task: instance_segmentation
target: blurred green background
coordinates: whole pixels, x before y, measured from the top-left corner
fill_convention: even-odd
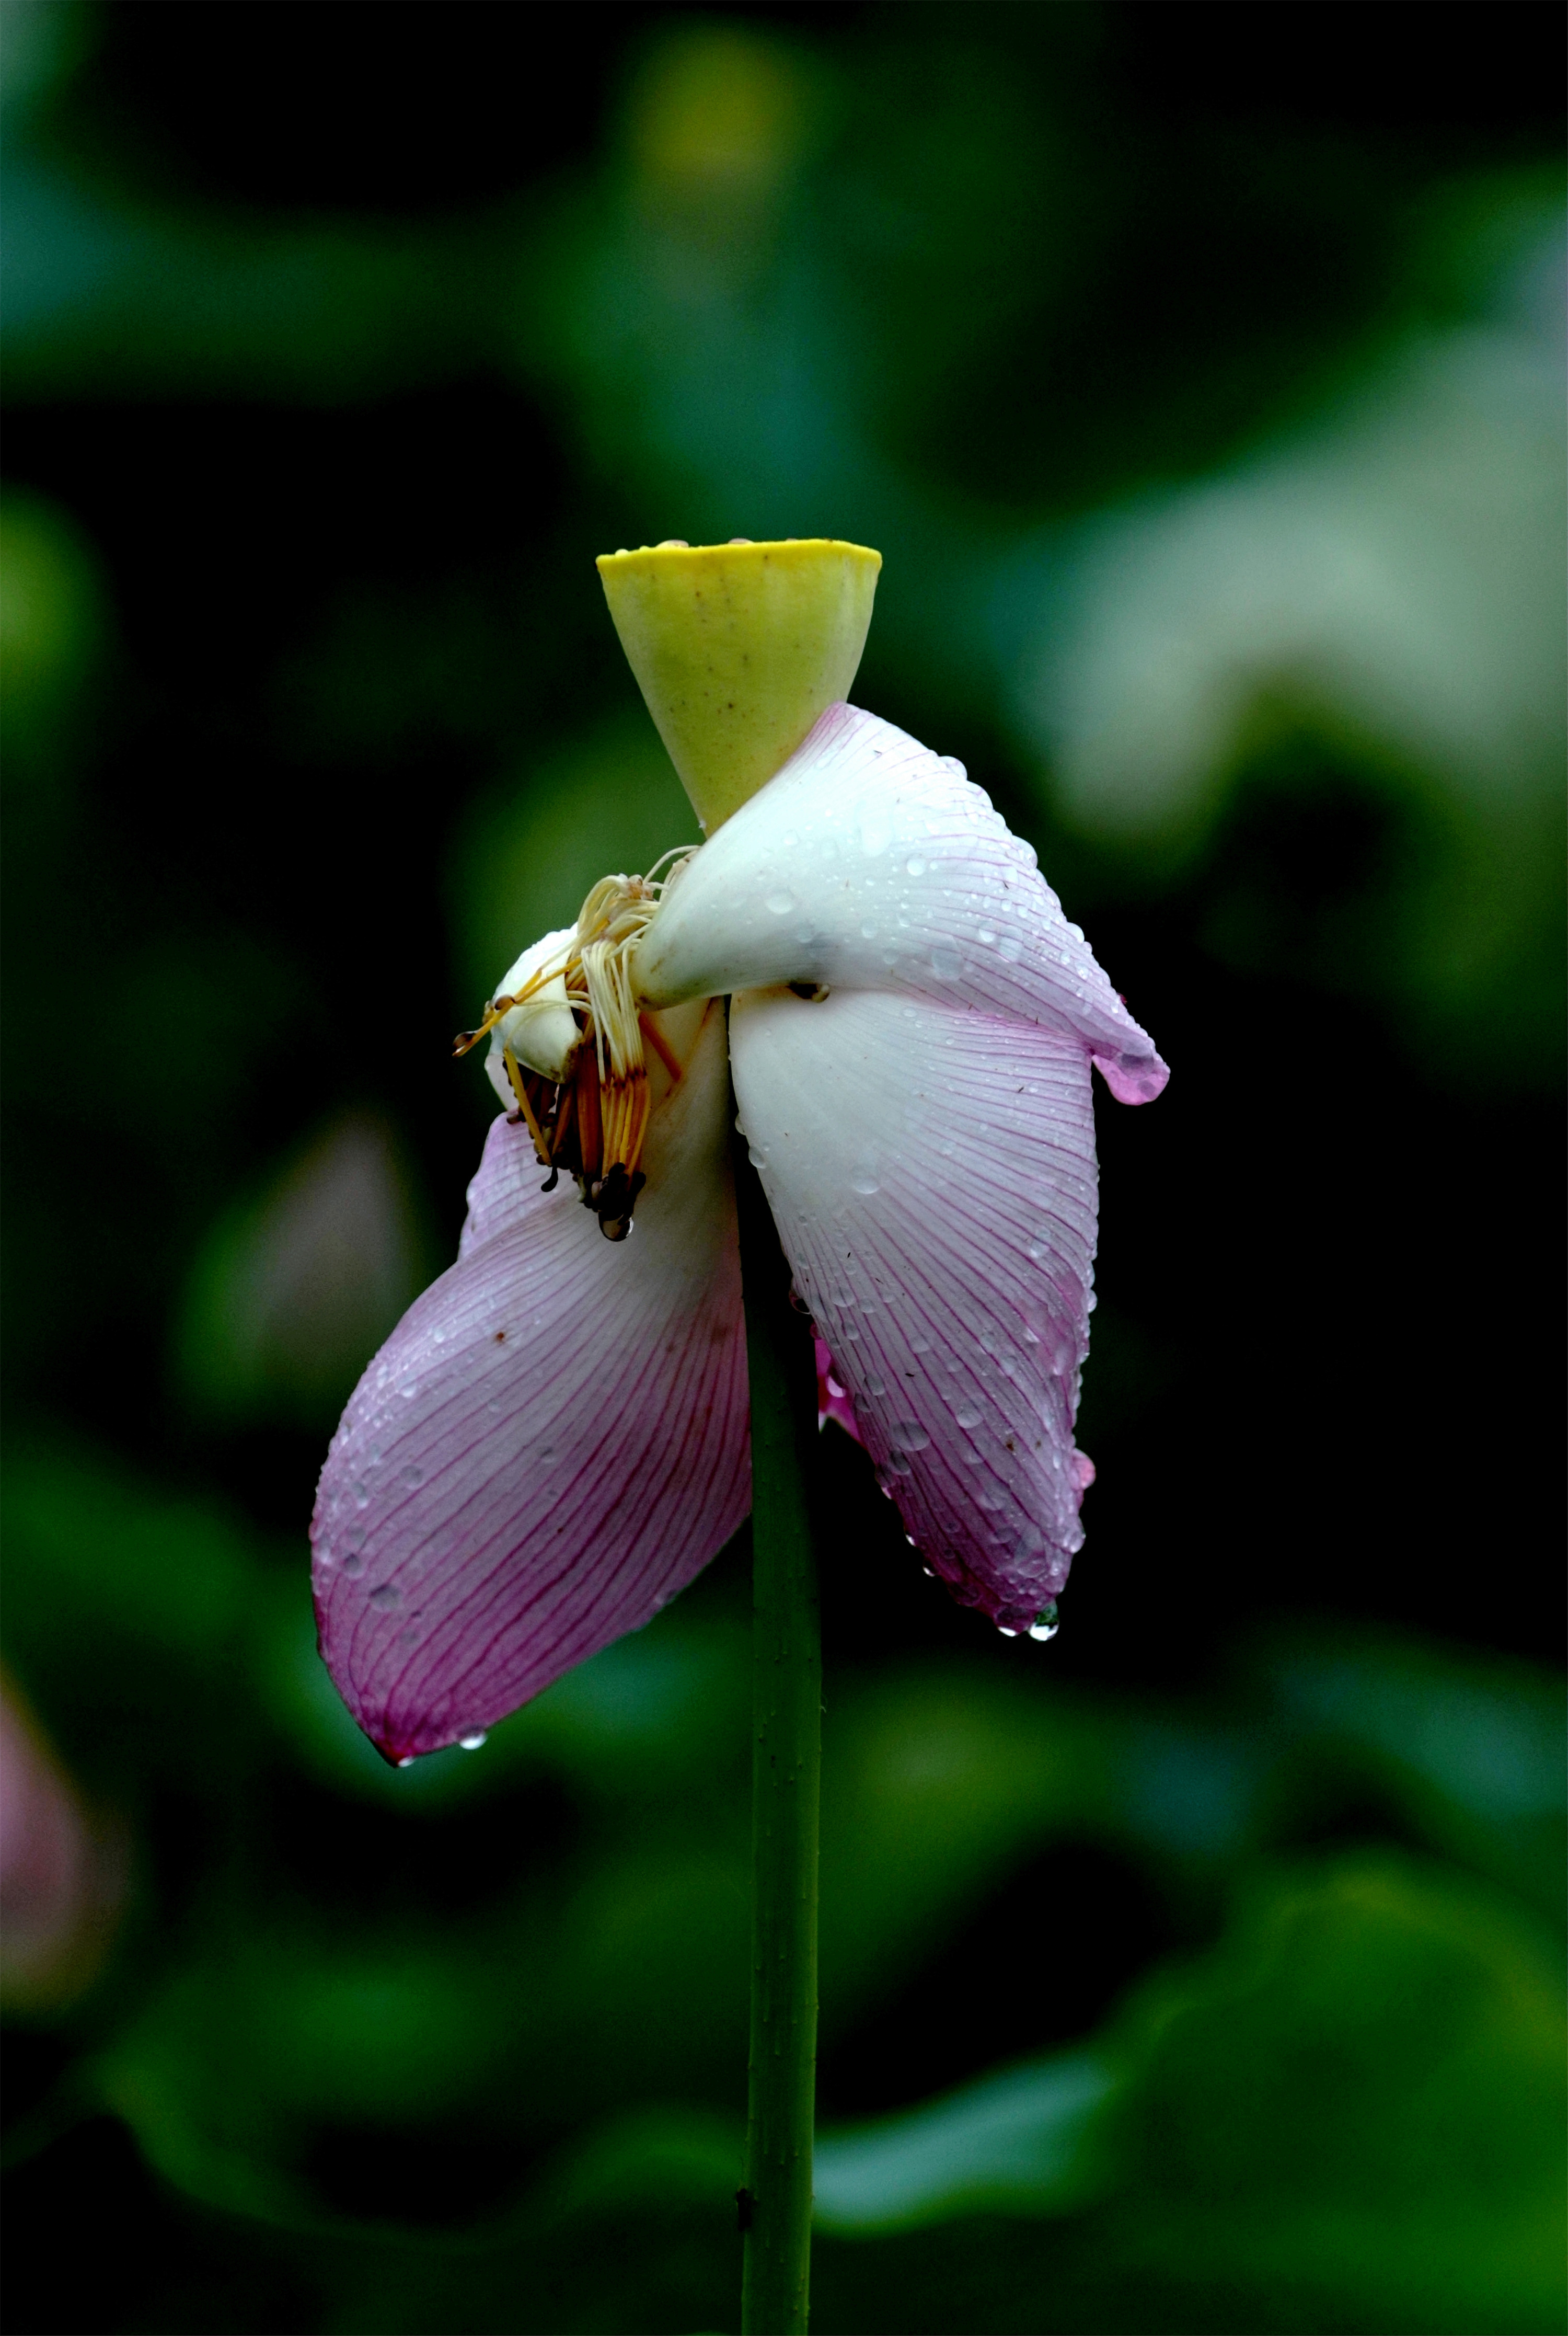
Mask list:
[[[646,1632],[609,1650],[466,1753],[389,1773],[349,1725],[314,1653],[303,1533],[339,1403],[408,1298],[450,1254],[492,1097],[447,1047],[505,964],[608,868],[639,867],[695,831],[610,630],[591,559],[618,543],[831,532],[886,557],[858,699],[964,762],[1021,832],[1176,1072],[1154,1111],[1101,1114],[1105,1242],[1080,1437],[1100,1469],[1055,1644],[1006,1644],[924,1578],[846,1440],[822,1441],[828,1698],[818,2330],[1536,2331],[1562,2326],[1563,1767],[1560,1562],[1563,501],[1562,14],[1550,6],[911,6],[113,5],[8,0],[4,13],[5,442],[0,582],[5,798],[7,2325],[24,2331],[688,2331],[736,2325],[747,1928],[746,1537]]]

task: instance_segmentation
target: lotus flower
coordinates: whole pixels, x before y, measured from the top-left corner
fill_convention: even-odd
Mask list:
[[[1098,1200],[1089,1066],[1127,1103],[1157,1095],[1168,1074],[1018,840],[962,770],[874,715],[832,703],[794,754],[665,877],[605,879],[572,930],[546,937],[512,967],[481,1026],[506,1112],[490,1128],[455,1265],[416,1301],[371,1365],[345,1412],[324,1471],[313,1533],[323,1653],[360,1726],[397,1761],[479,1735],[572,1666],[651,1619],[742,1523],[750,1501],[746,1357],[730,1146],[731,1095],[817,1340],[825,1407],[860,1436],[924,1564],[1005,1631],[1046,1633],[1080,1533],[1079,1502],[1094,1471],[1072,1440],[1091,1298]]]

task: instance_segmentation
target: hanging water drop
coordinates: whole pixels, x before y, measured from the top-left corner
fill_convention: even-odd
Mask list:
[[[459,1738],[460,1747],[469,1752],[476,1751],[483,1747],[487,1739],[487,1733],[483,1730],[476,1730]]]

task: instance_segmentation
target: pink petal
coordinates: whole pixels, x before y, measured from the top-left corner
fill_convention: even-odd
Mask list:
[[[609,1243],[568,1183],[546,1195],[528,1131],[498,1119],[489,1131],[459,1261],[417,1300],[366,1372],[344,1416],[324,1470],[312,1535],[322,1651],[354,1718],[390,1758],[405,1758],[479,1733],[609,1641],[646,1622],[725,1543],[750,1505],[746,1370],[737,1240],[727,1154],[728,1089],[721,1012],[708,1010],[684,1078],[655,1114],[644,1159],[649,1179],[628,1241]]]
[[[819,1428],[831,1418],[857,1442],[863,1442],[852,1402],[826,1343],[818,1334],[814,1338],[818,1389],[818,1422]]]
[[[791,761],[704,844],[673,884],[637,959],[638,981],[653,1002],[799,982],[924,996],[1075,1034],[1122,1102],[1139,1103],[1158,1095],[1169,1075],[1148,1037],[1133,1019],[1038,870],[1032,848],[1012,834],[956,761],[938,756],[881,718],[843,704],[828,709]]]
[[[93,1975],[111,1936],[126,1886],[124,1844],[91,1819],[40,1730],[9,1683],[0,1679],[0,1983],[15,2003],[33,2010],[56,2007],[79,1995]]]
[[[1098,1182],[1089,1062],[1076,1036],[902,998],[841,991],[817,1004],[775,990],[734,1000],[731,1026],[732,1067],[742,1119],[798,1287],[852,1399],[862,1438],[927,1564],[1006,1629],[1028,1629],[1061,1587],[1082,1537],[1078,1506],[1093,1470],[1072,1445],[1080,1365],[1087,1352]]]

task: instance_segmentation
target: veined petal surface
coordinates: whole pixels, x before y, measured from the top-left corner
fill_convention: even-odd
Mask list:
[[[653,1004],[798,982],[924,997],[1075,1034],[1122,1102],[1146,1102],[1160,1093],[1169,1074],[1149,1038],[1130,1016],[1038,869],[1032,847],[1015,837],[957,762],[938,756],[888,722],[842,703],[825,713],[793,758],[701,848],[671,887],[636,959],[636,980]]]
[[[644,1155],[648,1181],[629,1240],[609,1243],[568,1183],[545,1194],[528,1129],[495,1121],[474,1183],[460,1260],[415,1303],[373,1361],[351,1400],[327,1457],[312,1531],[322,1651],[356,1720],[391,1759],[407,1758],[480,1732],[612,1640],[643,1624],[696,1574],[742,1522],[750,1505],[748,1399],[737,1238],[727,1151],[728,1090],[722,1013],[716,1005],[703,1015],[683,1078],[655,1111]]]
[[[1073,1446],[1079,1368],[1086,1353],[1098,1204],[1089,1060],[1075,1035],[915,999],[841,990],[816,1004],[776,989],[735,998],[731,1012],[731,1064],[742,1124],[800,1293],[851,1397],[859,1432],[926,1563],[1004,1628],[1026,1630],[1061,1586],[1082,1537],[1078,1508],[1093,1467]]]

